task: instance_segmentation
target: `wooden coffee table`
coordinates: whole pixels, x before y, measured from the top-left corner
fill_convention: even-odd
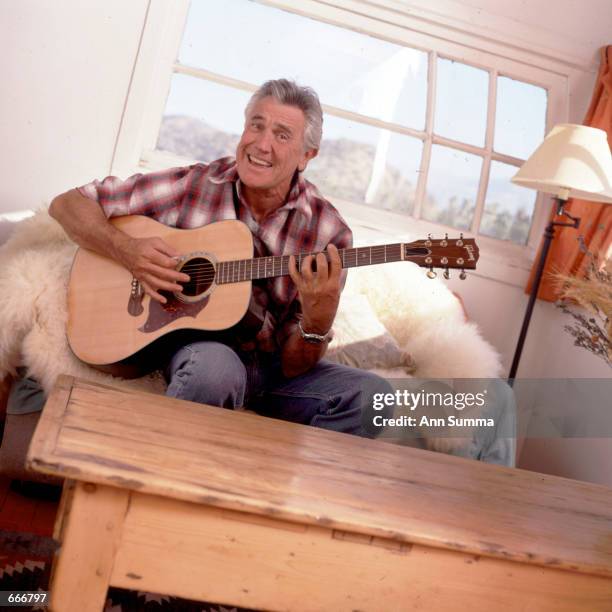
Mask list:
[[[43,412],[29,452],[28,467],[67,479],[54,537],[62,542],[51,584],[51,609],[63,612],[101,611],[109,585],[231,605],[275,610],[363,611],[418,610],[610,610],[612,599],[612,490],[604,487],[407,448],[242,413],[61,377]]]

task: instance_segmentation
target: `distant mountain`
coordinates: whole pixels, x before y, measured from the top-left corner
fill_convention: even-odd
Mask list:
[[[328,140],[324,138],[318,155],[309,165],[305,173],[306,178],[315,184],[322,193],[355,202],[364,202],[370,179],[376,150],[374,146],[345,139],[332,139]],[[234,155],[240,136],[218,130],[195,118],[186,116],[164,116],[156,148],[203,161],[210,161],[228,155]],[[410,211],[414,197],[416,186],[409,181],[395,168],[387,166],[376,191],[372,205],[387,209]]]
[[[230,134],[214,128],[200,120],[189,116],[164,116],[162,122],[158,139],[157,148],[166,151],[203,161],[211,161],[229,155],[235,155],[237,145],[240,139],[239,135]]]

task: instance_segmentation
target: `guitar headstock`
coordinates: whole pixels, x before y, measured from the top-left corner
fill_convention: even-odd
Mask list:
[[[462,269],[461,278],[465,278],[464,270],[475,269],[479,256],[479,250],[474,239],[464,238],[461,233],[459,238],[449,238],[447,234],[444,239],[434,239],[430,237],[425,240],[420,240],[402,245],[403,249],[404,260],[412,261],[422,267],[429,268],[428,276],[435,277],[434,268],[441,268],[445,270],[444,277],[449,278],[448,269]]]

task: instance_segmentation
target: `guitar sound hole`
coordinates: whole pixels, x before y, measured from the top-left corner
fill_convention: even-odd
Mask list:
[[[188,297],[196,297],[202,295],[210,288],[214,281],[215,275],[215,268],[211,261],[202,257],[198,257],[189,260],[184,264],[180,271],[190,275],[190,281],[181,284],[183,287],[183,294]]]

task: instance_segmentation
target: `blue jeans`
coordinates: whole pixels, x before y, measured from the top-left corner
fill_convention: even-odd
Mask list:
[[[386,380],[369,372],[321,360],[310,370],[293,378],[283,377],[279,356],[259,353],[239,353],[224,344],[212,341],[202,341],[183,346],[172,358],[165,371],[169,384],[166,394],[172,397],[233,409],[245,406],[263,415],[340,432],[373,438],[380,432],[372,423],[372,398],[374,393],[392,393],[392,388]],[[388,417],[393,412],[390,407]]]

